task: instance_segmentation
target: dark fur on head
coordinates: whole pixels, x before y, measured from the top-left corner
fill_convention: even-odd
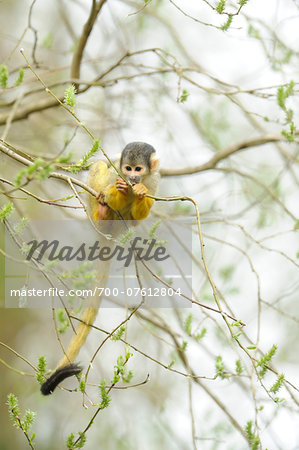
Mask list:
[[[140,142],[133,142],[126,145],[122,152],[120,162],[120,168],[124,164],[128,164],[132,166],[135,166],[139,164],[142,164],[150,170],[151,164],[151,158],[155,151],[154,147],[146,143]]]

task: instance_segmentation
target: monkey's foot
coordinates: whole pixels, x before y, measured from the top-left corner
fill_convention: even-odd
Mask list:
[[[142,198],[148,193],[148,189],[147,188],[144,184],[140,183],[137,183],[137,184],[133,186],[133,193],[141,199]]]
[[[99,192],[96,197],[96,199],[100,202],[98,203],[105,204],[105,200],[104,195],[102,192]]]
[[[128,187],[129,187],[127,183],[120,178],[117,178],[116,181],[116,186],[117,190],[125,194],[128,192]]]

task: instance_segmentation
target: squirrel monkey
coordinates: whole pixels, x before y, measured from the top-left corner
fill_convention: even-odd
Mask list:
[[[155,200],[145,196],[148,194],[155,195],[159,181],[159,159],[156,155],[155,149],[150,145],[142,142],[131,142],[124,148],[115,166],[132,187],[127,184],[115,171],[113,167],[109,167],[104,161],[97,161],[91,166],[88,181],[88,185],[98,192],[97,198],[89,194],[89,206],[91,217],[101,228],[101,221],[123,219],[136,221],[146,219]],[[79,374],[82,370],[80,365],[73,363],[88,335],[97,314],[100,298],[92,302],[92,306],[85,308],[80,319],[80,324],[70,343],[65,355],[59,363],[56,369],[42,385],[41,390],[43,395],[50,395],[61,381],[71,376]],[[101,265],[100,269],[102,277],[108,277],[110,265],[106,262]]]

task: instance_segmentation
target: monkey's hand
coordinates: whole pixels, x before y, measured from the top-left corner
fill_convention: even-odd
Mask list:
[[[142,199],[147,193],[148,195],[148,190],[146,186],[145,185],[141,183],[136,183],[132,188],[134,194],[140,199]]]
[[[117,178],[116,181],[116,189],[120,192],[127,194],[129,186],[128,185],[123,179],[119,178]]]
[[[103,193],[101,192],[100,191],[96,197],[96,198],[98,201],[98,208],[93,218],[95,220],[109,220],[110,218],[108,211],[109,209],[105,201],[105,197]]]
[[[145,185],[141,183],[138,183],[132,187],[133,193],[135,194],[135,198],[132,205],[131,212],[132,218],[136,220],[142,220],[146,218],[147,217],[154,202],[155,201],[151,198],[147,197],[144,196],[149,192]]]

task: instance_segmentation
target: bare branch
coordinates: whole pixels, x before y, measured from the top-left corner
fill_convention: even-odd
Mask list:
[[[180,169],[161,169],[161,175],[166,177],[171,176],[179,176],[195,174],[199,172],[210,170],[215,168],[219,162],[227,158],[233,154],[241,150],[248,149],[258,146],[276,142],[287,142],[287,140],[282,134],[276,133],[278,134],[267,135],[246,140],[240,143],[235,144],[217,152],[210,160],[205,163],[198,166],[194,166]]]
[[[71,68],[71,77],[79,79],[80,77],[81,62],[83,57],[84,50],[86,46],[89,37],[92,31],[93,27],[100,12],[107,0],[99,0],[98,3],[94,0],[92,2],[92,7],[87,21],[85,24],[73,57]],[[78,88],[79,84],[76,84],[76,88]]]

